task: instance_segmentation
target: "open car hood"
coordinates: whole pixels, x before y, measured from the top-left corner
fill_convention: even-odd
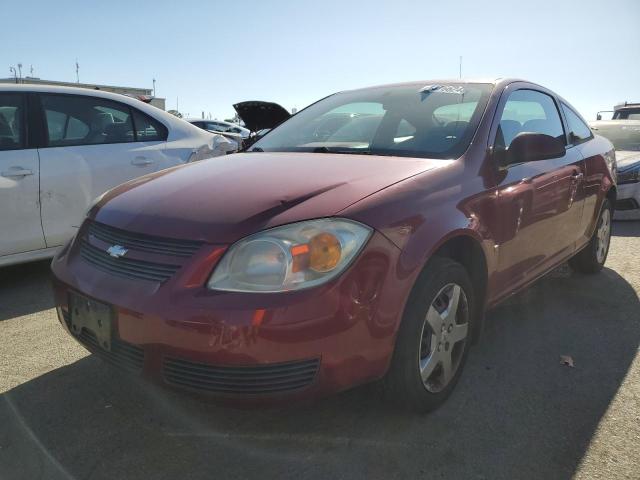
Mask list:
[[[245,101],[233,105],[237,113],[244,123],[246,127],[253,132],[264,129],[269,129],[273,128],[289,118],[291,116],[288,111],[278,104],[270,102],[258,101]]]

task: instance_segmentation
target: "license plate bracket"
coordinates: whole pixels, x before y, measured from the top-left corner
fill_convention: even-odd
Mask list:
[[[107,351],[111,351],[113,309],[110,305],[90,299],[81,295],[70,293],[69,298],[70,322],[70,330],[74,335],[80,336],[84,327],[95,335],[98,345],[103,349]]]

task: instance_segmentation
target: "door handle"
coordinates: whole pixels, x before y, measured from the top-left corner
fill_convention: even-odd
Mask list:
[[[137,156],[131,162],[132,165],[141,166],[147,166],[154,163],[154,161],[143,156]]]
[[[574,181],[577,181],[582,179],[584,175],[581,171],[580,173],[575,173],[571,176]]]
[[[22,177],[26,176],[33,175],[33,171],[29,169],[25,169],[20,167],[10,167],[10,169],[6,171],[1,172],[1,176],[9,178],[14,177]]]

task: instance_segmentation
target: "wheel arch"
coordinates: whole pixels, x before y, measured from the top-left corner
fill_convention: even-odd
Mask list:
[[[477,342],[483,327],[488,285],[488,277],[489,271],[487,255],[483,246],[479,233],[471,229],[453,231],[435,244],[426,258],[414,283],[409,298],[410,300],[414,291],[422,280],[424,273],[432,260],[437,257],[445,257],[460,263],[468,273],[474,286],[475,312],[474,311],[476,321],[473,332],[472,341]]]
[[[609,189],[606,191],[605,198],[606,198],[610,201],[612,209],[614,210],[617,197],[617,188],[615,185],[611,185]]]

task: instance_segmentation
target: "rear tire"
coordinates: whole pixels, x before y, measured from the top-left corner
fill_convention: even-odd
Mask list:
[[[457,383],[467,356],[473,330],[475,303],[473,285],[467,272],[463,266],[448,258],[434,257],[421,274],[412,292],[399,329],[391,365],[383,383],[386,395],[391,401],[415,412],[426,413],[439,407],[449,396]]]
[[[611,202],[605,198],[600,212],[594,233],[588,245],[569,260],[570,267],[576,272],[588,274],[593,274],[602,270],[608,254],[610,244],[611,228],[611,222],[613,215]]]

